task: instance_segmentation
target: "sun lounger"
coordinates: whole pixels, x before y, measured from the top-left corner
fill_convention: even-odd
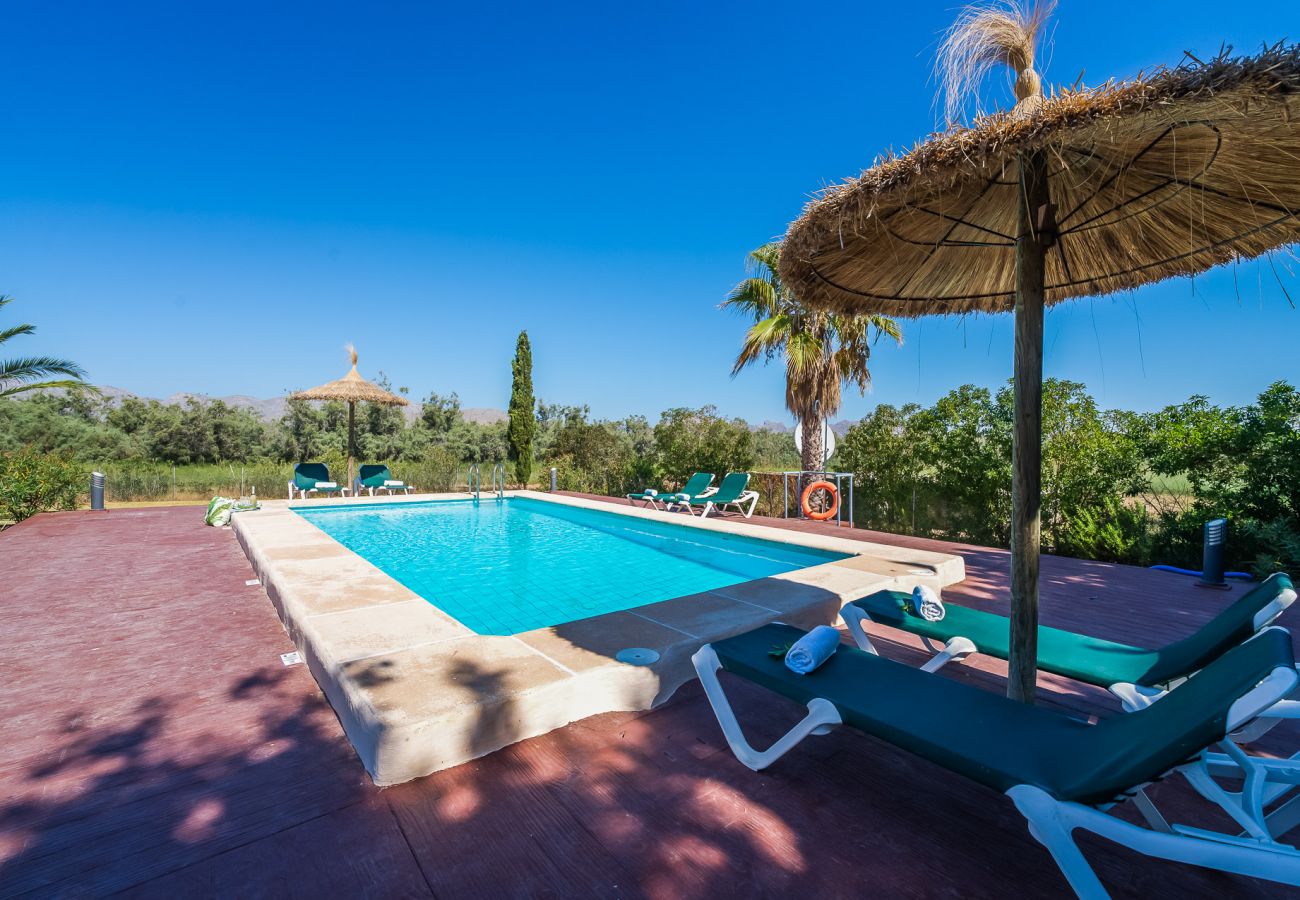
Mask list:
[[[387,465],[379,464],[369,464],[360,466],[358,481],[358,488],[364,488],[368,490],[370,496],[374,496],[376,490],[386,491],[391,494],[397,491],[402,491],[408,494],[413,491],[413,487],[401,481],[393,479],[390,471]]]
[[[1038,669],[1113,690],[1127,708],[1139,708],[1271,623],[1297,598],[1289,576],[1277,572],[1242,596],[1191,636],[1157,649],[1130,646],[1040,625],[1038,639]],[[846,605],[841,614],[855,643],[866,652],[876,653],[864,626],[869,622],[890,626],[920,636],[935,655],[923,668],[933,672],[952,660],[961,661],[975,652],[1007,660],[1009,652],[1009,620],[1004,616],[948,603],[943,619],[929,622],[911,609],[911,595],[894,591],[881,591]],[[1115,685],[1134,685],[1115,691]]]
[[[692,659],[730,748],[743,764],[756,771],[767,767],[808,736],[844,723],[1008,796],[1028,821],[1031,834],[1049,850],[1071,886],[1082,897],[1106,897],[1106,891],[1073,839],[1073,831],[1081,828],[1149,856],[1300,885],[1300,851],[1274,840],[1285,824],[1263,813],[1264,802],[1300,781],[1300,763],[1290,760],[1244,761],[1251,767],[1242,792],[1217,801],[1237,821],[1250,823],[1246,837],[1166,823],[1141,789],[1173,771],[1199,767],[1209,772],[1206,750],[1246,724],[1293,691],[1298,681],[1289,633],[1273,627],[1227,652],[1150,707],[1091,724],[1041,707],[1031,706],[843,644],[825,664],[808,675],[793,674],[770,649],[794,643],[804,632],[775,623],[701,648]],[[720,669],[807,705],[807,716],[764,752],[749,745],[717,676]],[[1107,810],[1131,797],[1152,827],[1143,827],[1109,815]]]
[[[746,518],[751,518],[759,496],[757,492],[747,489],[751,476],[747,473],[728,473],[715,492],[690,497],[685,500],[669,500],[665,508],[670,511],[676,506],[684,508],[694,516],[694,509],[701,509],[701,517],[707,517],[711,511],[733,507]]]
[[[350,488],[338,484],[330,480],[327,467],[322,463],[299,463],[294,466],[294,479],[288,483],[289,499],[294,499],[294,492],[297,491],[300,499],[306,499],[308,493],[337,494],[347,497]]]
[[[666,503],[668,498],[680,493],[689,496],[703,496],[717,489],[709,487],[715,476],[711,473],[695,472],[678,492],[657,492],[643,491],[625,495],[631,504],[639,500],[647,507],[658,508],[659,503]]]

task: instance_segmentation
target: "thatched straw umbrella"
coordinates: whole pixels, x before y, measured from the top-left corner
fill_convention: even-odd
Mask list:
[[[903,154],[886,156],[860,175],[817,196],[787,231],[780,273],[802,302],[814,307],[895,317],[1014,311],[1014,428],[1011,542],[1011,652],[1008,696],[1032,702],[1036,678],[1040,504],[1043,307],[1075,297],[1110,293],[1260,255],[1300,239],[1300,48],[1279,44],[1251,57],[1219,56],[1094,89],[1064,90],[1045,98],[1033,62],[1035,34],[1043,19],[1040,9],[968,10],[944,44],[951,53],[947,74],[979,74],[997,61],[1015,68],[1017,107],[935,135]]]
[[[385,405],[407,406],[408,401],[360,377],[357,368],[358,353],[350,344],[347,349],[351,363],[351,370],[343,377],[314,388],[290,394],[291,399],[338,401],[345,401],[348,405],[348,485],[353,485],[355,452],[355,405],[359,402],[367,402]]]

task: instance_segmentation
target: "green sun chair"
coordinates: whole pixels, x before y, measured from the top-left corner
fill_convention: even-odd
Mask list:
[[[1105,889],[1075,842],[1073,832],[1081,828],[1149,856],[1300,886],[1300,851],[1275,839],[1295,824],[1282,809],[1266,816],[1263,803],[1300,782],[1300,761],[1247,759],[1248,775],[1240,795],[1223,792],[1213,800],[1247,830],[1244,837],[1168,823],[1142,789],[1174,771],[1214,771],[1206,752],[1293,691],[1299,681],[1289,633],[1276,626],[1233,648],[1150,707],[1091,723],[1042,707],[1024,704],[961,682],[892,661],[845,643],[819,668],[804,676],[790,671],[774,648],[787,647],[804,634],[797,628],[774,624],[700,648],[692,660],[729,746],[741,763],[756,771],[766,768],[804,739],[845,724],[1008,796],[1027,820],[1030,832],[1052,854],[1066,880],[1081,897],[1106,897]],[[718,678],[719,669],[806,705],[808,714],[766,751],[757,751],[748,742]],[[1109,815],[1109,809],[1132,798],[1148,827]],[[863,757],[860,766],[878,762]]]
[[[402,481],[393,479],[388,466],[384,464],[367,464],[361,466],[358,473],[357,490],[358,495],[361,489],[367,489],[369,496],[373,496],[377,490],[387,492],[391,494],[401,490],[408,495],[414,491],[413,487]]]
[[[759,496],[756,491],[748,490],[748,485],[751,477],[749,473],[734,473],[727,473],[715,492],[692,496],[687,499],[669,499],[665,508],[670,511],[676,506],[680,506],[694,516],[694,509],[699,509],[701,517],[707,517],[710,512],[732,507],[746,518],[751,518]]]
[[[654,492],[644,491],[627,494],[627,498],[631,504],[641,500],[646,507],[659,508],[660,503],[666,503],[668,498],[680,494],[684,494],[691,497],[704,495],[712,490],[710,486],[715,476],[711,473],[701,472],[696,472],[687,481],[678,492]]]
[[[348,496],[349,489],[330,480],[328,469],[325,464],[316,462],[295,464],[293,480],[288,483],[289,499],[293,501],[296,490],[300,499],[306,499],[308,494],[315,493],[330,495]]]
[[[1146,706],[1156,697],[1274,622],[1297,598],[1290,577],[1277,572],[1261,582],[1188,637],[1156,649],[1131,646],[1040,625],[1038,632],[1038,669],[1112,690],[1129,709]],[[1009,621],[1005,616],[948,603],[942,620],[930,622],[913,611],[910,594],[894,591],[880,591],[846,605],[840,612],[856,645],[867,652],[877,652],[866,631],[866,623],[885,625],[920,636],[934,655],[923,668],[933,672],[947,663],[978,653],[1005,660],[1009,655]],[[1114,685],[1134,685],[1115,691]]]

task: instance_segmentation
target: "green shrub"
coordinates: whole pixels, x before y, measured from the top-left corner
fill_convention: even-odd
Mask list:
[[[1110,496],[1100,507],[1087,507],[1074,510],[1062,527],[1056,551],[1065,555],[1081,558],[1140,565],[1148,564],[1151,546],[1150,529],[1152,518],[1143,507]]]
[[[88,477],[80,465],[62,456],[46,454],[29,448],[0,455],[0,518],[20,522],[38,513],[53,510],[76,510]]]

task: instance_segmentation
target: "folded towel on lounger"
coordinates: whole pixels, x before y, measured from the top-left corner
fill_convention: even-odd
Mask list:
[[[384,485],[386,487],[405,487],[405,482],[398,480],[385,480]]]
[[[330,481],[317,481],[314,486],[316,489],[332,489],[338,487],[337,483]]]
[[[785,657],[785,666],[797,674],[808,674],[826,662],[835,652],[839,644],[839,633],[833,626],[824,625],[814,628],[793,644]]]
[[[912,602],[919,616],[930,622],[936,622],[942,620],[946,614],[946,609],[934,590],[927,586],[919,585],[914,588],[912,595]]]

